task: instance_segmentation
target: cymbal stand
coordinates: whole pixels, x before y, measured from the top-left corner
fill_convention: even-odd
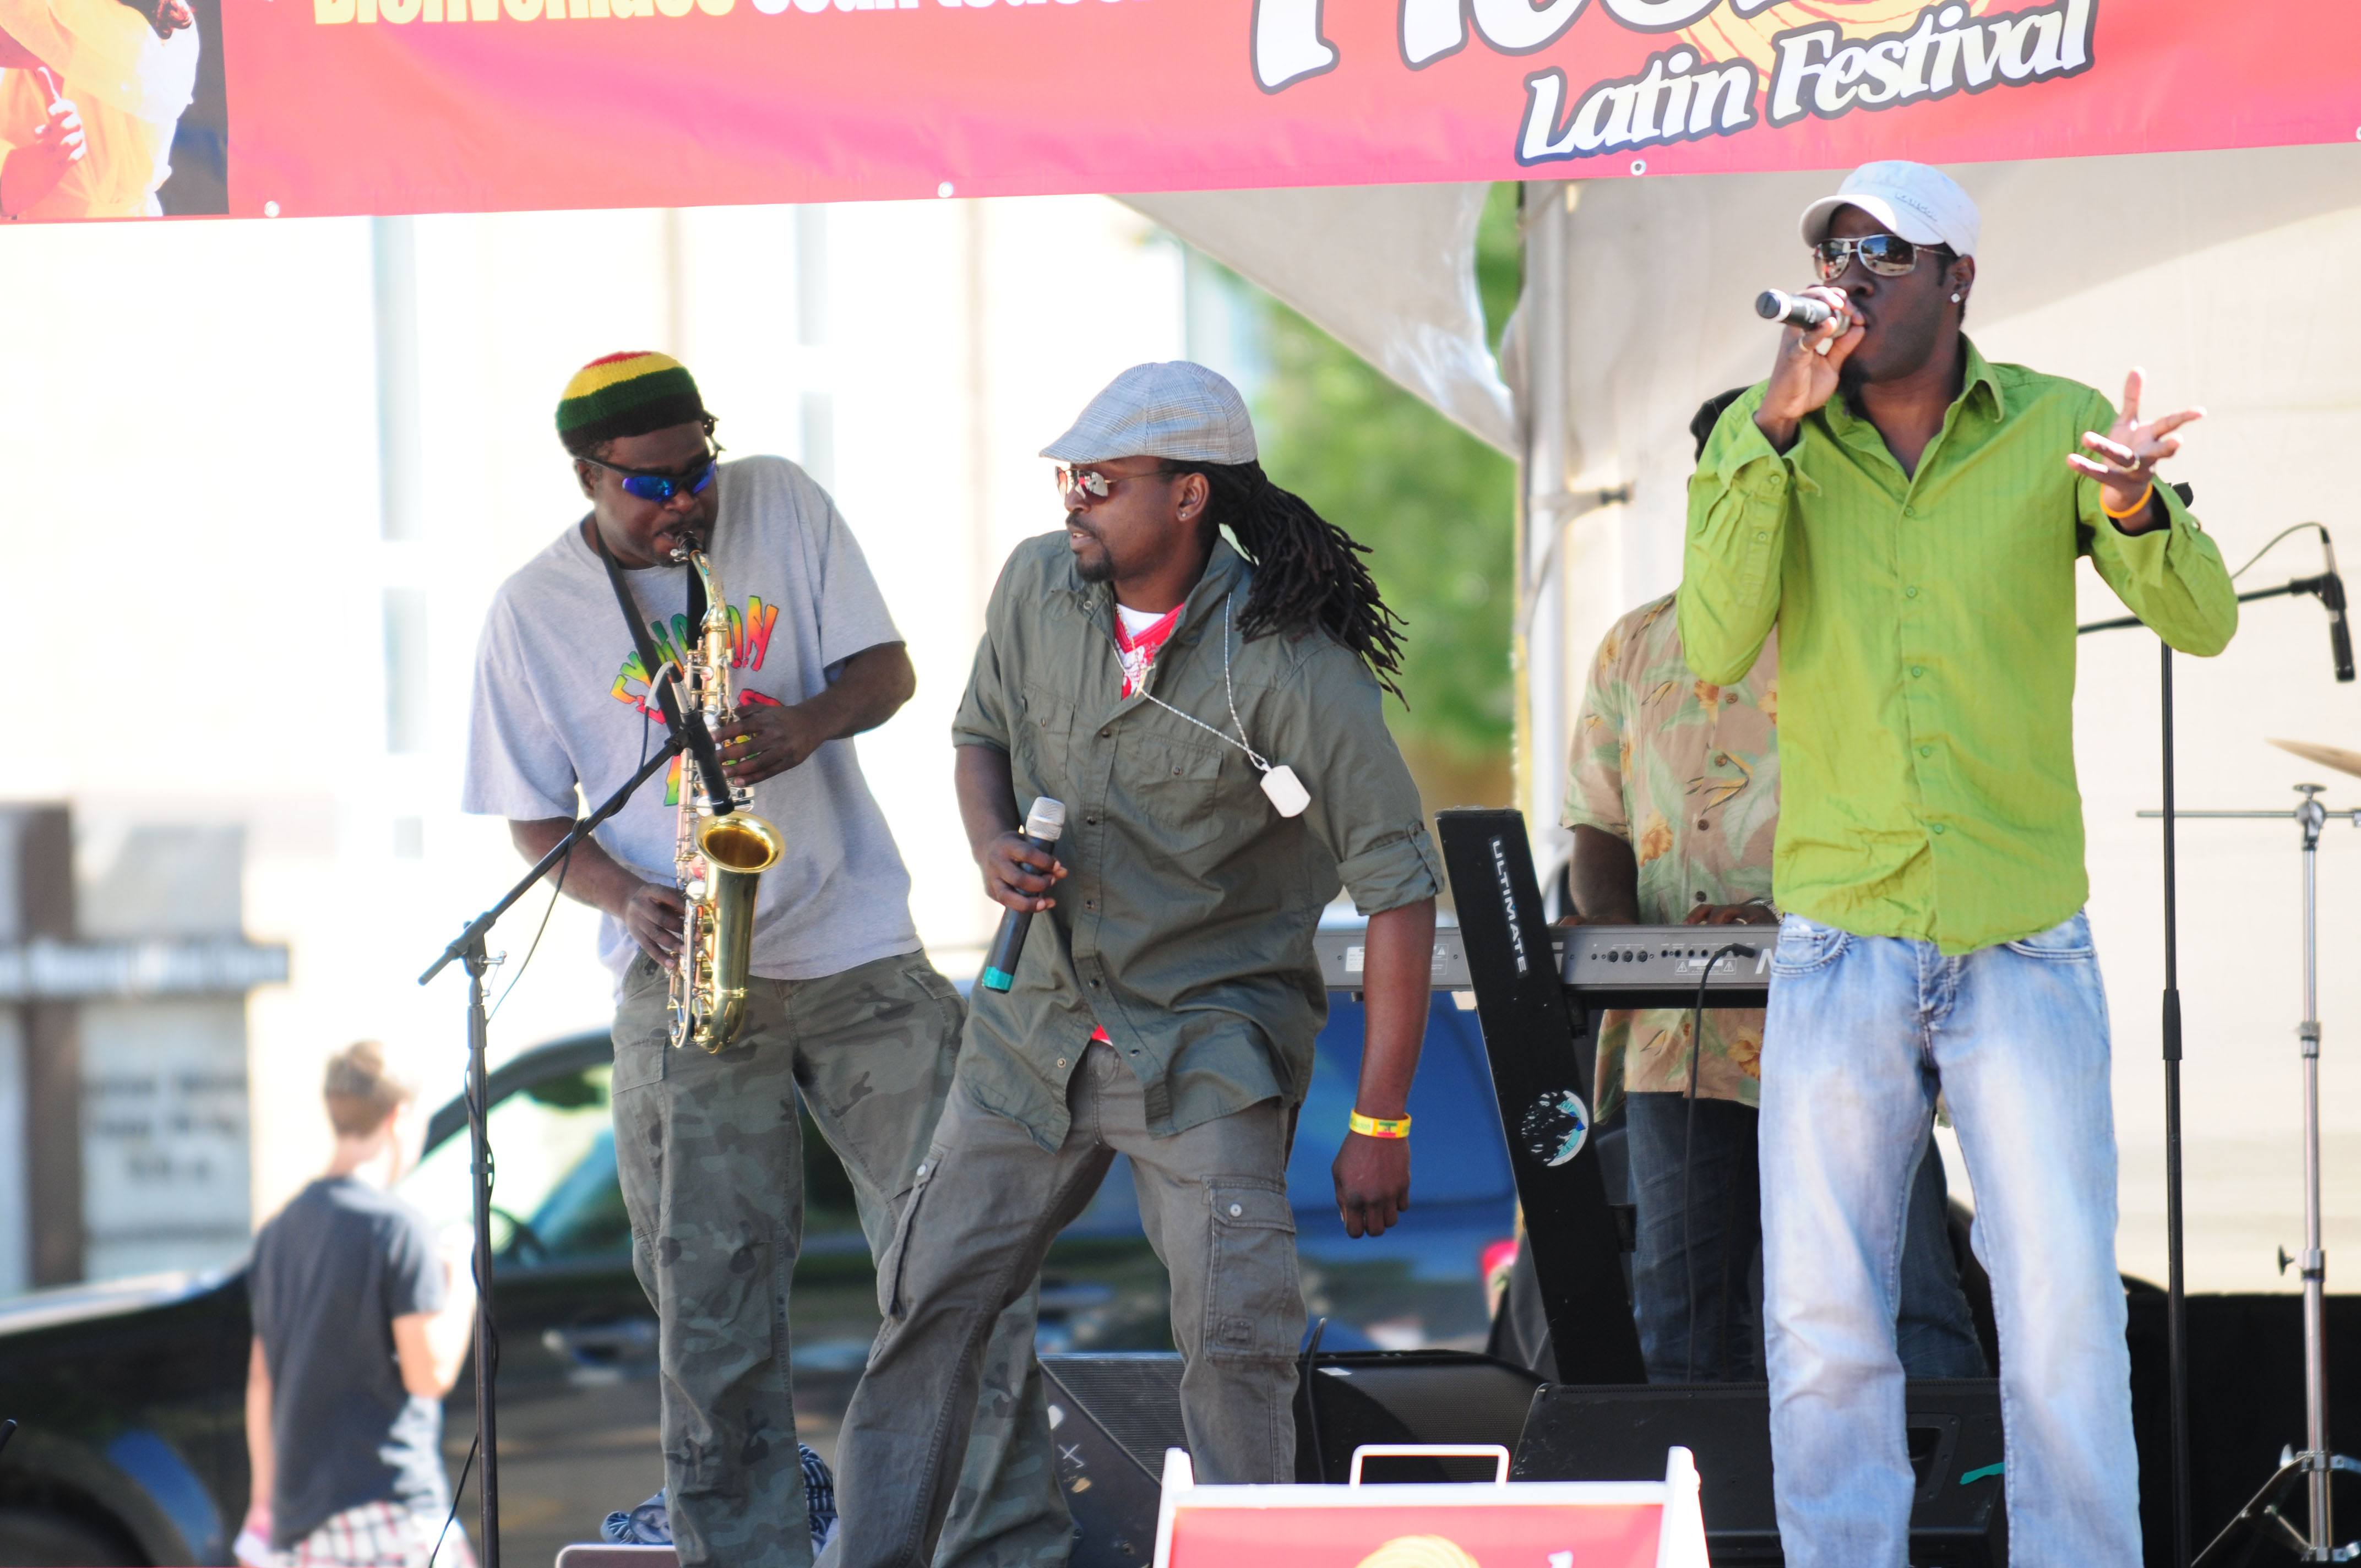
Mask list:
[[[2298,1026],[2303,1077],[2304,1246],[2299,1258],[2279,1251],[2279,1272],[2297,1263],[2302,1283],[2306,1396],[2306,1441],[2302,1453],[2284,1449],[2280,1466],[2235,1518],[2197,1556],[2191,1568],[2215,1562],[2242,1533],[2257,1530],[2295,1552],[2303,1563],[2345,1563],[2361,1559],[2361,1542],[2334,1546],[2331,1483],[2334,1472],[2361,1473],[2361,1464],[2332,1452],[2329,1445],[2325,1354],[2325,1257],[2323,1244],[2319,1063],[2322,1035],[2317,997],[2317,856],[2321,832],[2332,813],[2317,799],[2324,786],[2306,783],[2294,786],[2305,798],[2290,810],[2176,811],[2183,818],[2294,820],[2301,829],[2303,869],[2302,976],[2303,1018]],[[2281,1501],[2300,1478],[2307,1493],[2307,1530],[2298,1530],[2281,1509]],[[2361,828],[2361,810],[2335,812]]]

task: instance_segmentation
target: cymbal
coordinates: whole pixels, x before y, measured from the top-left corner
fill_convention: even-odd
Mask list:
[[[2361,752],[2316,743],[2278,739],[2271,739],[2269,744],[2287,751],[2351,775],[2361,776]]]

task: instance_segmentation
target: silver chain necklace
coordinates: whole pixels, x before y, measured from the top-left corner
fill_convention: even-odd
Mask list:
[[[1239,749],[1261,773],[1269,773],[1272,766],[1246,742],[1243,723],[1236,710],[1230,652],[1230,596],[1225,594],[1223,609],[1223,633],[1222,645],[1225,690],[1229,712],[1237,733],[1233,736],[1159,698],[1148,689],[1148,682],[1153,679],[1157,661],[1151,661],[1149,669],[1144,673],[1139,694],[1151,703]]]

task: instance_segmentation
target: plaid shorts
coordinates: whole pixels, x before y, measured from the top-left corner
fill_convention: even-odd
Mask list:
[[[455,1520],[444,1535],[442,1513],[414,1512],[391,1500],[355,1506],[330,1518],[289,1551],[275,1554],[280,1568],[427,1568],[431,1558],[435,1568],[474,1568],[474,1560],[463,1528]],[[435,1549],[438,1534],[443,1536],[439,1554]]]

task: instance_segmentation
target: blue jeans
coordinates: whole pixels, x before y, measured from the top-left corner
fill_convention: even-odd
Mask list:
[[[1790,1568],[1902,1568],[1915,1484],[1905,1444],[1904,1377],[1893,1333],[1903,1246],[1905,1179],[1927,1135],[1938,1085],[1947,1095],[1978,1198],[1973,1245],[1991,1277],[2000,1343],[2013,1568],[2135,1568],[2142,1560],[2124,1295],[2115,1266],[2116,1181],[2106,1008],[2087,920],[2081,915],[2036,936],[1949,958],[1926,941],[1858,937],[1791,915],[1780,930],[1765,1035],[1761,1143],[1774,1486],[1784,1552]]]
[[[1696,1104],[1693,1139],[1686,1097],[1669,1092],[1635,1092],[1625,1100],[1637,1237],[1632,1263],[1634,1306],[1649,1380],[1653,1383],[1757,1381],[1764,1376],[1760,1308],[1761,1198],[1757,1111],[1731,1102],[1702,1098]],[[1928,1138],[1924,1145],[1911,1189],[1900,1279],[1897,1337],[1902,1365],[1910,1377],[1977,1377],[1990,1375],[1950,1246],[1943,1167]]]

